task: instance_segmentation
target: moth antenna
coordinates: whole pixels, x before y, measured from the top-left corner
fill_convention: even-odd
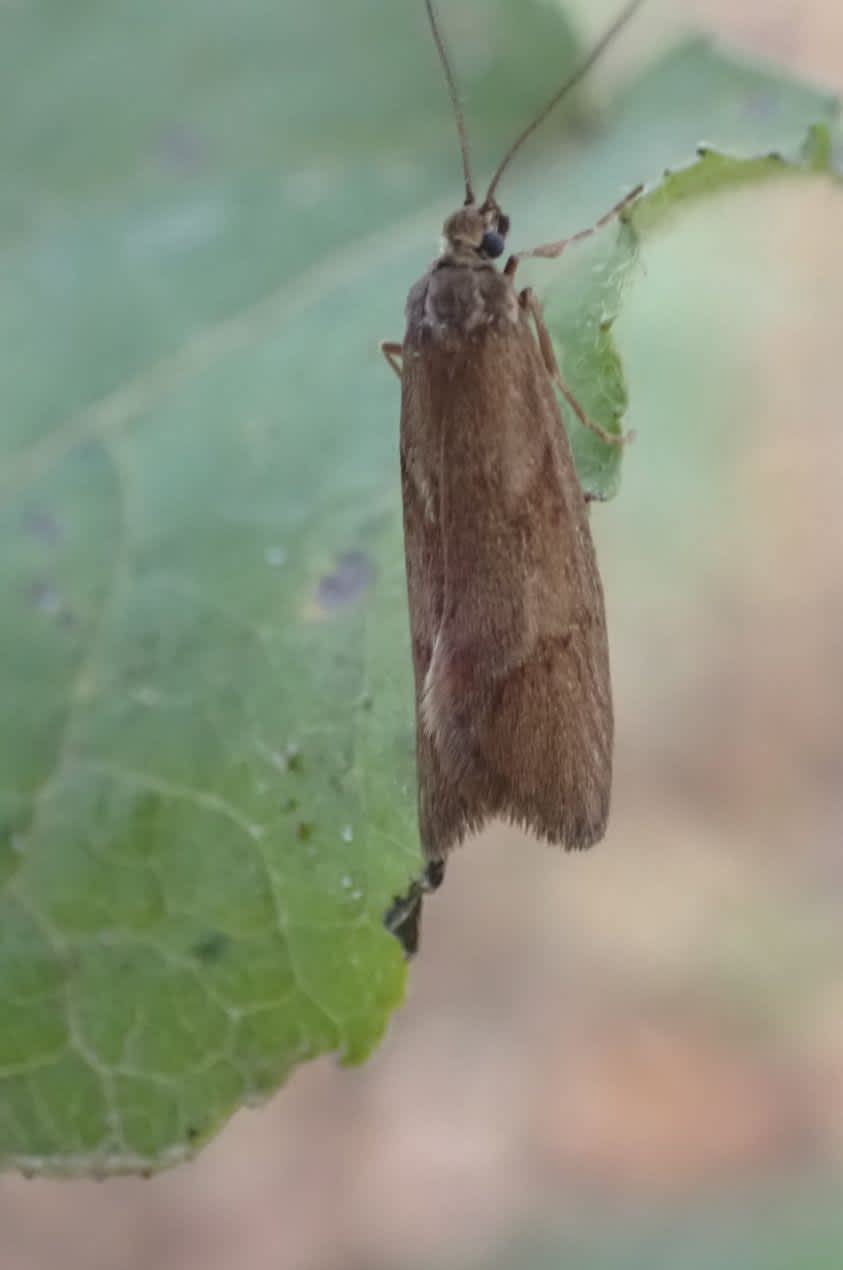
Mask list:
[[[469,149],[465,122],[455,78],[444,39],[432,0],[424,0],[433,36],[443,68],[456,121],[462,158],[465,186],[465,199],[467,205],[475,202],[470,170]]]
[[[483,206],[490,204],[503,173],[515,155],[525,142],[569,92],[579,83],[644,2],[644,0],[631,0],[581,63],[557,91],[541,111],[518,136],[504,156],[493,176]]]

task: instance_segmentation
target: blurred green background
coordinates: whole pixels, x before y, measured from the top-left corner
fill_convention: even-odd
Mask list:
[[[326,1060],[303,1069],[271,1105],[237,1117],[193,1165],[151,1181],[57,1184],[0,1179],[0,1269],[248,1266],[250,1270],[462,1270],[483,1266],[790,1270],[843,1265],[840,1182],[843,1153],[843,535],[838,361],[843,337],[840,197],[827,184],[804,182],[730,198],[695,212],[649,246],[619,325],[637,441],[627,457],[621,498],[594,515],[610,617],[618,731],[617,779],[611,834],[595,853],[567,860],[501,829],[459,855],[426,918],[424,954],[413,969],[409,1000],[372,1062],[351,1073]],[[207,322],[253,304],[299,265],[314,264],[338,244],[425,209],[458,173],[451,125],[416,4],[355,0],[354,5],[101,3],[7,3],[0,7],[0,84],[3,134],[0,275],[17,298],[46,280],[57,288],[53,322],[19,304],[5,319],[4,408],[14,420],[17,384],[40,391],[42,424],[118,387]],[[594,81],[595,98],[693,22],[839,88],[843,22],[837,1],[666,4],[654,1]],[[483,80],[495,24],[479,32],[445,4],[456,64],[474,76],[471,106],[480,164],[555,79],[555,42],[507,50],[512,79]],[[570,6],[584,36],[597,32],[613,5]],[[365,161],[372,135],[395,149],[390,166]],[[529,211],[513,180],[508,206],[516,222]],[[398,335],[404,278],[394,278],[395,328]],[[278,84],[296,113],[278,118]],[[418,63],[403,52],[412,26]]]

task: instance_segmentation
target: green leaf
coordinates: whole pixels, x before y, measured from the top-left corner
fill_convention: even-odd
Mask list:
[[[636,152],[645,134],[648,161],[665,167],[663,173],[619,219],[619,223],[563,257],[563,263],[536,273],[536,286],[544,301],[545,317],[556,344],[562,372],[589,418],[619,437],[628,403],[622,364],[613,333],[625,287],[634,275],[641,243],[689,202],[777,178],[822,174],[842,178],[843,162],[834,153],[832,128],[839,129],[837,100],[771,71],[719,51],[704,41],[696,38],[674,52],[625,92],[617,106],[615,124],[575,166],[570,181],[577,189],[592,182],[594,172],[617,167],[619,156]],[[624,446],[608,444],[570,419],[568,428],[582,485],[592,496],[605,501],[618,493]],[[710,141],[695,145],[697,158],[685,162],[680,147],[702,120]],[[672,133],[662,132],[669,111]]]
[[[12,180],[0,194],[2,453],[0,500],[4,728],[0,732],[0,1158],[39,1171],[154,1168],[192,1151],[242,1102],[267,1096],[298,1062],[327,1051],[357,1062],[373,1048],[404,991],[404,963],[381,915],[418,860],[404,647],[407,635],[394,462],[394,392],[367,323],[401,314],[397,296],[374,320],[370,302],[413,232],[402,221],[458,174],[450,111],[423,17],[371,0],[332,0],[310,11],[248,0],[239,7],[67,1],[3,13],[0,77],[10,99],[0,115],[0,152]],[[479,115],[478,159],[499,152],[499,133],[533,110],[543,87],[524,72],[536,53],[546,82],[575,51],[571,30],[539,2],[515,11],[491,0],[487,33],[461,77]]]
[[[0,645],[5,726],[0,733],[0,1157],[29,1170],[110,1172],[159,1167],[193,1152],[239,1104],[267,1096],[299,1062],[329,1051],[359,1062],[376,1044],[403,992],[405,967],[381,914],[420,866],[413,798],[413,728],[396,451],[398,395],[376,341],[400,334],[403,295],[432,254],[442,217],[461,197],[453,130],[424,28],[400,6],[337,0],[306,10],[248,2],[233,13],[202,5],[66,3],[4,13],[0,74],[16,105],[0,115],[2,157],[18,177],[0,199],[2,454],[0,473]],[[516,246],[587,225],[628,185],[688,160],[701,136],[739,156],[654,190],[626,220],[550,268],[549,318],[564,341],[563,369],[585,407],[617,428],[626,395],[610,328],[642,234],[685,197],[742,180],[755,156],[780,147],[796,169],[827,170],[837,150],[824,127],[833,110],[824,96],[694,44],[669,58],[623,95],[585,148],[575,152],[549,128],[542,163],[508,176],[513,207],[531,205]],[[573,50],[551,6],[495,4],[481,45],[464,39],[478,12],[467,0],[452,22],[480,169],[486,171]],[[577,458],[589,487],[611,493],[619,450],[580,449]],[[811,127],[814,147],[796,161]]]

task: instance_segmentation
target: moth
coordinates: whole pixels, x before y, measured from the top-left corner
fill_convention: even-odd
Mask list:
[[[455,80],[432,0],[424,1],[454,107],[465,177],[465,203],[444,222],[442,252],[408,294],[404,341],[382,343],[383,353],[401,380],[400,454],[407,586],[415,684],[418,817],[426,870],[407,895],[396,901],[385,920],[410,956],[418,944],[422,896],[442,883],[448,853],[467,835],[499,816],[567,849],[585,849],[605,835],[612,779],[613,716],[604,596],[588,519],[588,500],[578,481],[557,395],[558,391],[580,421],[612,444],[624,440],[589,420],[562,379],[538,300],[532,291],[515,287],[519,260],[557,257],[621,212],[641,191],[636,188],[594,226],[567,239],[510,255],[503,270],[497,268],[511,223],[495,197],[502,174],[524,142],[595,61],[642,2],[629,3],[593,50],[507,151],[480,203],[474,196],[465,126]]]

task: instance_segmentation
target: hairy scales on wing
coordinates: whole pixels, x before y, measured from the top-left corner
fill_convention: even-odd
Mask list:
[[[611,777],[612,716],[603,596],[586,513],[554,391],[512,281],[486,261],[446,251],[409,294],[404,349],[401,442],[408,585],[416,690],[420,820],[427,855],[440,856],[493,815],[503,816],[567,846],[584,846],[600,837],[605,826]]]

